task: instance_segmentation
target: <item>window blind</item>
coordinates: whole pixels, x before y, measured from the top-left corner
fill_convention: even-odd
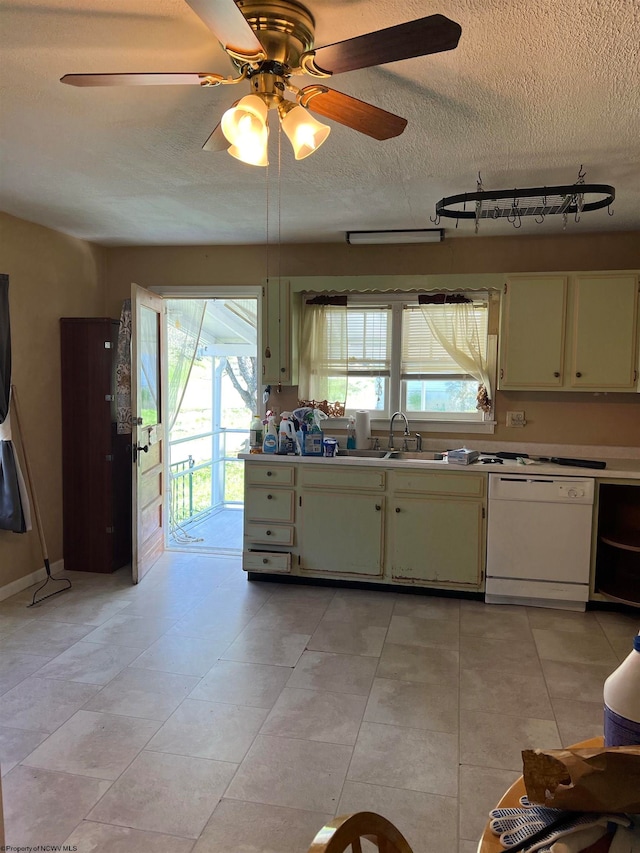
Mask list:
[[[348,307],[347,312],[347,373],[365,376],[388,376],[390,372],[391,352],[390,333],[391,329],[390,312],[387,307],[357,308]],[[341,325],[329,308],[327,330],[327,364],[330,371],[335,370],[335,375],[343,375],[345,367],[340,355],[343,350]]]

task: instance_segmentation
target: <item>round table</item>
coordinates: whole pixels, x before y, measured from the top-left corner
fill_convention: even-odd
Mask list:
[[[504,853],[505,849],[501,844],[498,838],[491,830],[487,822],[487,824],[479,843],[477,853]],[[498,807],[517,807],[521,796],[526,794],[523,778],[521,776],[505,793],[498,803]],[[586,849],[583,853],[607,853],[611,843],[611,836],[605,836],[593,845]],[[598,747],[603,746],[603,737],[594,738],[572,745],[570,749]]]

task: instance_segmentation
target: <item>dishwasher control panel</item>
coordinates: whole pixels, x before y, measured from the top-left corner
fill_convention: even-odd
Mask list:
[[[523,475],[509,474],[505,472],[501,474],[495,473],[489,474],[489,501],[520,501],[553,503],[593,504],[595,491],[593,478],[534,475]]]
[[[583,484],[575,483],[563,484],[558,485],[558,496],[564,499],[578,499],[586,497],[586,490]]]

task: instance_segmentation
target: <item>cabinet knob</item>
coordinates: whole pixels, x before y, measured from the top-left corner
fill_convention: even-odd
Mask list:
[[[396,513],[400,513],[401,511],[402,510],[398,507],[396,507],[395,510]]]
[[[380,511],[381,510],[381,506],[380,504],[376,504],[375,507],[376,511]]]
[[[273,472],[271,471],[267,471],[266,473],[267,477],[271,477]]]
[[[286,368],[285,367],[281,367],[281,373],[285,373],[286,372]]]
[[[559,378],[560,377],[560,373],[557,371],[555,371],[553,375],[554,375],[555,378]]]
[[[266,533],[267,536],[271,536],[272,535],[272,531],[271,530],[267,530]]]
[[[273,499],[273,495],[269,494],[268,493],[267,498],[268,500],[272,500]]]
[[[579,378],[583,375],[582,374],[581,372],[576,372],[576,374],[575,374],[577,378]]]
[[[269,560],[267,558],[263,558],[263,561],[262,559],[263,564],[268,564]]]

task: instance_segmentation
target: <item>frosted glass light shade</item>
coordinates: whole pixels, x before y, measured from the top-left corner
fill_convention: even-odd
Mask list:
[[[264,166],[268,165],[267,153],[268,133],[267,119],[268,107],[258,95],[247,95],[223,114],[221,121],[221,129],[225,137],[231,144],[228,153],[245,163],[252,165]]]
[[[316,151],[327,138],[330,132],[330,127],[318,121],[302,106],[297,105],[287,111],[281,119],[282,128],[291,143],[297,160],[303,159]]]
[[[249,143],[241,145],[232,145],[226,150],[230,155],[246,164],[265,167],[268,166],[268,155],[267,150],[268,132],[265,127],[264,139],[252,138]]]

